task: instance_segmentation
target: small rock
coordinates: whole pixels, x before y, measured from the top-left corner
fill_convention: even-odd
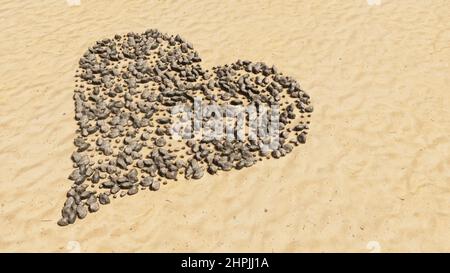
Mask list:
[[[110,203],[110,199],[109,198],[106,194],[103,193],[99,195],[99,200],[100,204],[105,205],[105,204],[109,204]]]
[[[151,184],[151,185],[150,189],[154,191],[156,191],[160,189],[160,182],[156,180]]]
[[[91,213],[95,212],[99,210],[99,203],[97,202],[93,202],[95,203],[89,204],[89,210]]]
[[[68,219],[66,218],[62,218],[56,223],[60,226],[66,226],[70,223],[68,223]]]
[[[155,140],[155,145],[159,147],[163,147],[166,143],[166,140],[162,137],[158,138]]]
[[[304,133],[300,133],[302,134],[299,134],[297,138],[298,142],[302,144],[306,143],[306,135]]]
[[[88,212],[88,211],[85,206],[80,204],[80,205],[77,206],[77,214],[80,219],[82,219],[86,217]]]
[[[137,193],[138,191],[138,187],[136,186],[134,186],[128,190],[127,194],[129,195],[133,195]]]

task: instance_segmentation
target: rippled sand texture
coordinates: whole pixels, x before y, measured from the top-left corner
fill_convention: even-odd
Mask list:
[[[0,9],[0,93],[0,251],[48,251],[55,252],[78,251],[296,251],[450,251],[450,78],[450,30],[448,26],[450,7],[447,1],[381,1],[381,5],[370,5],[365,1],[149,1],[104,1],[82,0],[81,6],[70,6],[64,1],[20,1],[4,0]],[[135,196],[118,200],[76,224],[62,228],[56,225],[70,180],[66,179],[72,168],[70,158],[76,126],[73,116],[74,73],[80,56],[94,41],[120,33],[143,31],[153,27],[168,33],[178,33],[193,43],[202,58],[204,67],[230,63],[242,58],[274,64],[287,75],[293,76],[312,97],[315,111],[307,144],[278,160],[271,160],[242,171],[235,171],[194,181],[170,183],[158,192],[142,192]]]

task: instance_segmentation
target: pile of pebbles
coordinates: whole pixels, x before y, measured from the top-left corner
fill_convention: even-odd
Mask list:
[[[106,205],[116,198],[132,195],[144,190],[158,191],[163,184],[181,179],[200,179],[207,173],[211,174],[250,167],[262,159],[279,158],[291,152],[295,146],[305,143],[308,129],[310,114],[313,110],[309,95],[303,91],[295,80],[282,74],[274,67],[261,62],[239,61],[229,65],[214,67],[209,71],[200,67],[201,59],[191,44],[179,36],[168,35],[151,28],[142,34],[132,33],[98,41],[84,53],[79,62],[74,95],[75,107],[75,118],[79,127],[74,142],[76,149],[71,156],[74,168],[69,177],[73,184],[67,194],[58,225],[65,226],[86,217],[89,212],[97,212],[101,205]],[[224,105],[247,105],[251,104],[278,105],[280,112],[280,146],[275,150],[261,149],[264,139],[229,140],[177,139],[172,136],[170,128],[174,121],[170,114],[172,107],[180,104],[192,106],[194,97],[201,97],[203,101]]]

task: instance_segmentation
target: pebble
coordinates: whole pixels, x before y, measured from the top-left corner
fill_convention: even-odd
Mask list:
[[[87,204],[89,205],[94,203],[98,200],[97,199],[95,195],[91,195],[86,201],[86,205]]]
[[[166,140],[162,137],[158,138],[155,140],[155,145],[159,147],[164,147],[162,146],[166,145]]]
[[[170,123],[170,119],[168,118],[161,118],[157,119],[157,122],[161,124],[166,124]]]
[[[212,164],[210,166],[209,164],[208,171],[210,174],[216,174],[218,170],[218,167]]]
[[[142,132],[141,139],[145,141],[151,138],[149,137],[151,136],[150,133],[146,132],[144,132],[143,134]]]
[[[109,204],[110,202],[110,200],[107,194],[104,193],[99,195],[99,200],[100,204],[105,205],[105,204]]]
[[[300,133],[302,134],[299,134],[297,138],[298,142],[302,144],[306,143],[306,135],[304,133]]]
[[[129,195],[133,195],[137,193],[138,192],[138,188],[137,186],[133,186],[128,190],[127,194]]]
[[[160,182],[158,181],[154,181],[151,185],[150,189],[154,191],[156,191],[160,189]]]
[[[98,183],[100,180],[100,173],[98,169],[94,171],[91,181],[94,183]]]
[[[71,224],[75,223],[75,222],[77,218],[76,212],[75,211],[71,211],[70,214],[69,213],[67,220],[68,218],[68,223]]]
[[[195,169],[193,174],[192,177],[192,178],[197,179],[199,179],[203,177],[204,173],[203,169],[199,168],[198,168],[196,169]]]
[[[277,159],[281,157],[281,152],[278,150],[274,150],[272,153],[272,157]]]
[[[81,200],[86,199],[90,197],[92,193],[88,191],[83,191],[85,192],[81,193],[80,198],[83,199]]]
[[[120,191],[120,187],[118,185],[114,185],[111,189],[110,192],[111,194],[115,194],[119,192]]]
[[[88,213],[88,212],[87,208],[83,205],[81,205],[81,204],[77,206],[77,214],[80,219],[82,219],[86,217]]]
[[[144,187],[150,187],[148,186],[152,185],[153,181],[153,178],[148,176],[146,177],[145,178],[141,180],[140,185]]]
[[[97,202],[93,202],[95,203],[89,204],[89,212],[93,213],[94,212],[98,211],[99,209],[99,203]]]
[[[60,226],[66,226],[70,223],[68,223],[68,219],[66,218],[60,218],[62,219],[58,220],[57,224]]]

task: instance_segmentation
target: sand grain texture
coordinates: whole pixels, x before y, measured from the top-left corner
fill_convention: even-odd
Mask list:
[[[371,240],[378,242],[382,251],[450,251],[450,94],[450,32],[447,19],[450,9],[447,1],[381,1],[381,5],[370,6],[366,1],[182,1],[81,1],[81,6],[70,6],[64,1],[17,1],[5,0],[0,11],[0,63],[0,251],[38,251],[67,252],[72,240],[79,242],[81,251],[265,251],[347,251],[368,252]],[[203,60],[203,67],[231,63],[240,58],[275,64],[284,73],[295,78],[312,97],[315,110],[307,144],[281,159],[267,161],[248,169],[206,177],[198,181],[172,182],[156,193],[149,192],[118,200],[76,224],[63,228],[56,225],[67,189],[71,183],[67,178],[72,168],[70,158],[76,126],[73,103],[74,73],[81,55],[95,40],[130,31],[140,32],[153,27],[168,33],[178,33],[193,43]]]

